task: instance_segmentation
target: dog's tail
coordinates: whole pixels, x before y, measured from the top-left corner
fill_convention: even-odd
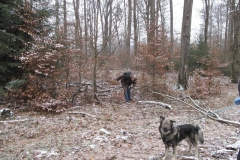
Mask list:
[[[201,129],[197,124],[196,127],[198,130],[198,139],[201,144],[205,143],[204,142],[204,140],[203,133]]]

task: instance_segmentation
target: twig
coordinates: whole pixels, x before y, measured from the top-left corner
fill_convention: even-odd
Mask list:
[[[20,122],[24,122],[28,120],[29,119],[23,119],[21,120],[12,120],[0,121],[0,123],[9,123]]]
[[[182,99],[178,99],[174,97],[167,95],[157,92],[155,92],[151,90],[149,90],[156,94],[158,94],[163,95],[161,96],[171,99],[169,100],[173,100],[181,102],[189,106],[190,106],[195,109],[204,114],[205,113],[196,107],[186,102],[181,100]]]
[[[70,108],[67,110],[72,110],[82,108],[82,106],[75,106]]]
[[[84,116],[89,116],[95,118],[101,119],[101,118],[91,114],[83,112],[66,112],[69,114],[80,114]]]
[[[155,104],[160,105],[168,109],[172,109],[171,105],[165,103],[153,101],[137,101],[140,103]]]

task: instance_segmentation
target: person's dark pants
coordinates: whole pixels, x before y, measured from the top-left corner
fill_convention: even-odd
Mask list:
[[[130,101],[131,101],[131,95],[130,86],[123,86],[125,99],[127,102]]]

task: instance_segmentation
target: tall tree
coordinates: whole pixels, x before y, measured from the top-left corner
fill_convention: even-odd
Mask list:
[[[55,0],[55,9],[56,7],[55,14],[55,22],[56,20],[55,27],[55,34],[57,38],[57,41],[59,41],[60,37],[60,31],[59,33],[60,29],[60,16],[59,18],[60,14],[60,9],[59,0]]]
[[[105,1],[105,4],[103,4],[103,8],[100,11],[101,23],[102,27],[102,31],[103,35],[102,38],[103,38],[102,42],[102,46],[105,48],[103,52],[104,55],[109,55],[109,54],[111,51],[111,42],[110,40],[111,36],[112,32],[111,34],[112,24],[112,4],[113,0],[112,0]]]
[[[174,40],[173,31],[173,7],[172,0],[170,0],[170,53],[173,53],[173,44]]]
[[[88,51],[88,29],[87,14],[87,7],[86,0],[84,0],[84,46],[85,56],[87,59],[88,53],[87,55]]]
[[[27,34],[20,30],[17,26],[24,24],[24,22],[20,17],[17,12],[17,5],[21,6],[24,2],[14,3],[11,1],[1,1],[0,4],[0,58],[0,92],[6,84],[8,82],[13,78],[17,79],[20,78],[21,74],[23,73],[21,69],[17,68],[19,67],[21,63],[20,62],[16,57],[20,56],[21,50],[24,50],[26,46],[23,44],[31,39],[30,35]]]
[[[205,0],[205,21],[204,26],[205,24],[204,31],[204,36],[205,44],[207,44],[208,36],[208,32],[209,22],[209,18],[210,14],[209,16],[210,8],[210,0]]]
[[[112,37],[112,33],[113,19],[113,0],[110,0],[109,3],[109,15],[110,13],[109,20],[109,24],[108,29],[109,27],[109,31],[108,34],[109,32],[108,38],[109,36],[108,41],[109,42],[107,47],[108,49],[108,53],[111,53],[112,51],[112,40],[111,42]]]
[[[178,87],[182,89],[187,89],[188,85],[188,59],[190,48],[190,42],[191,28],[191,24],[192,10],[193,0],[184,0],[184,4],[183,17],[182,23],[181,40],[181,55],[179,72],[178,79]]]
[[[63,12],[64,18],[63,22],[64,28],[64,33],[63,37],[64,39],[67,38],[67,4],[66,0],[63,0]]]
[[[228,42],[227,43],[228,37],[228,30],[229,26],[228,28],[229,22],[229,16],[226,16],[225,28],[225,35],[224,46],[225,54],[227,50],[227,46]],[[226,9],[226,15],[228,14],[229,10],[229,6],[230,2],[228,1],[227,0]]]
[[[36,7],[34,8],[32,3],[29,3],[26,1],[21,0],[17,1],[11,1],[5,0],[0,2],[0,90],[11,80],[21,79],[21,77],[24,72],[23,68],[19,68],[21,65],[20,56],[21,58],[21,53],[28,51],[31,46],[31,42],[33,42],[35,35],[40,35],[44,33],[44,30],[49,30],[46,21],[43,19],[49,15],[45,7],[39,9]]]
[[[156,37],[156,25],[155,10],[155,0],[149,0],[150,12],[150,32],[149,30],[150,34],[149,32],[150,39],[150,43],[151,45],[154,41]]]
[[[73,0],[74,11],[75,15],[75,42],[76,48],[81,48],[81,44],[80,41],[82,38],[81,32],[82,33],[80,24],[79,9],[79,0]]]
[[[146,14],[145,16],[146,26],[147,38],[147,42],[149,45],[151,37],[150,36],[150,9],[149,0],[146,0],[145,2],[146,8],[146,12],[145,10]]]
[[[131,50],[130,46],[131,34],[131,30],[132,14],[132,0],[128,0],[128,19],[127,30],[126,45],[126,55],[127,53],[126,58],[127,56],[126,62],[126,66],[129,67],[130,65],[130,48]]]
[[[240,2],[238,2],[238,3],[235,10],[233,12],[233,17],[232,15],[234,26],[234,31],[233,40],[234,38],[233,47],[233,51],[232,68],[232,76],[233,82],[237,82],[238,81],[238,77],[240,74],[239,69],[240,71]]]
[[[133,21],[134,25],[133,23],[134,27],[134,52],[136,56],[138,45],[138,38],[137,23],[137,0],[134,0],[133,5],[133,17],[134,23]]]

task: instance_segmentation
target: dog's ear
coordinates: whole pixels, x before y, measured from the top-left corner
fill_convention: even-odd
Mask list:
[[[160,123],[166,118],[162,116],[161,116],[160,117]]]

